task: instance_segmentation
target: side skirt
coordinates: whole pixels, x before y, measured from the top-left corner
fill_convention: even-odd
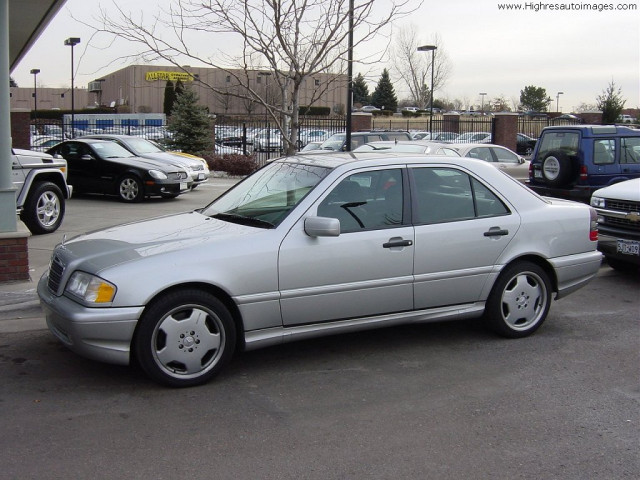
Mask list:
[[[477,302],[475,303],[443,307],[411,312],[403,312],[378,316],[344,320],[305,325],[299,325],[291,327],[277,327],[245,332],[245,350],[252,350],[294,341],[345,333],[413,323],[424,323],[447,320],[459,320],[480,317],[485,310],[485,302]]]

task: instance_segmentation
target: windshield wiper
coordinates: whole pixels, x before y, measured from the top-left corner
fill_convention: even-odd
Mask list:
[[[243,225],[252,226],[263,228],[275,228],[275,225],[267,221],[251,217],[243,216],[238,214],[222,213],[217,213],[211,217],[221,220],[239,224]]]

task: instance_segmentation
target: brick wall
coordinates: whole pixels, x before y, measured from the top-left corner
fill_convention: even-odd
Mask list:
[[[30,149],[30,111],[26,109],[15,109],[11,111],[11,126],[12,146],[13,148]]]
[[[0,239],[0,283],[4,283],[14,281],[18,281],[29,280],[29,270],[28,251],[27,236],[22,236],[6,237]]]

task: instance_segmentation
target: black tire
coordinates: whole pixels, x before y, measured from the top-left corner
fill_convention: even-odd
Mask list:
[[[545,320],[549,311],[552,293],[550,281],[546,272],[536,264],[526,261],[520,261],[506,267],[497,279],[489,296],[485,309],[484,320],[490,328],[500,335],[510,338],[521,338],[532,334],[540,327]]]
[[[134,203],[141,202],[144,198],[144,187],[140,179],[133,175],[126,175],[119,180],[117,188],[117,194],[122,201],[129,203]]]
[[[570,183],[576,178],[578,171],[572,157],[561,151],[550,151],[543,160],[541,167],[543,176],[546,182],[551,186],[562,186]]]
[[[133,347],[137,361],[148,376],[159,383],[172,387],[188,387],[206,383],[217,374],[233,355],[236,342],[236,329],[231,315],[225,306],[215,296],[200,290],[190,289],[177,291],[163,296],[147,308],[140,320]]]
[[[57,185],[51,182],[43,182],[33,185],[21,214],[21,219],[33,234],[44,234],[51,233],[57,230],[61,224],[65,213],[65,200],[61,190]]]

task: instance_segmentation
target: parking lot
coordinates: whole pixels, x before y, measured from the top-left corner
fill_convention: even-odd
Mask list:
[[[457,479],[608,479],[637,478],[640,474],[638,453],[640,387],[638,380],[640,333],[639,276],[623,274],[603,265],[597,278],[585,288],[554,303],[545,325],[533,336],[519,340],[500,339],[472,321],[415,325],[306,341],[240,354],[214,382],[193,389],[173,390],[157,386],[136,369],[91,362],[68,351],[45,329],[39,306],[32,304],[35,283],[4,286],[2,298],[24,299],[24,309],[0,311],[0,383],[2,387],[0,458],[4,478],[160,478],[365,479],[412,478]],[[213,179],[193,192],[173,200],[155,200],[129,205],[101,196],[79,196],[69,200],[63,225],[56,233],[28,239],[33,282],[46,270],[52,247],[67,235],[132,220],[199,208],[236,182],[232,179]]]

